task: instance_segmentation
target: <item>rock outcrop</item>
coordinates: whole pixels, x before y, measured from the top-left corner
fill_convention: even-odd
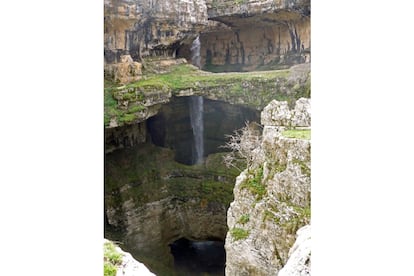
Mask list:
[[[311,276],[311,226],[307,225],[297,230],[297,238],[293,246],[289,251],[289,258],[287,262],[283,268],[279,272],[278,276]]]
[[[261,110],[273,99],[287,99],[289,105],[293,105],[296,100],[301,97],[310,97],[310,64],[302,64],[294,66],[287,70],[280,70],[250,73],[223,73],[217,74],[200,71],[190,65],[184,64],[175,64],[168,69],[164,66],[165,74],[149,76],[137,83],[123,86],[115,85],[105,89],[105,127],[109,128],[142,122],[158,113],[160,106],[170,101],[173,96],[179,97],[197,95],[213,100],[217,100]]]
[[[310,99],[305,98],[301,98],[296,101],[294,109],[290,110],[287,102],[285,101],[280,102],[276,100],[271,101],[264,109],[262,113],[261,121],[263,125],[268,126],[300,127],[311,127],[311,116]]]
[[[264,126],[261,147],[264,157],[264,163],[255,164],[244,171],[237,177],[234,189],[234,200],[229,207],[227,220],[229,231],[226,238],[226,275],[276,275],[281,268],[287,263],[289,251],[295,240],[295,233],[301,227],[309,223],[310,219],[310,151],[311,147],[310,140],[291,138],[287,138],[282,135],[281,124],[285,127],[291,124],[290,120],[280,120],[293,112],[287,108],[287,103],[272,102],[262,113],[262,122]],[[297,100],[297,110],[307,110],[300,107],[305,100]]]
[[[105,75],[105,79],[122,84],[138,81],[142,76],[142,64],[137,62],[133,61],[130,55],[121,55],[119,63],[105,65],[104,71]]]
[[[131,254],[122,250],[119,246],[115,245],[114,244],[116,252],[120,253],[122,255],[122,259],[121,264],[117,265],[117,269],[116,276],[134,276],[138,275],[143,276],[154,276],[156,275],[151,272],[150,272],[148,268],[143,264],[134,259]],[[104,243],[112,243],[112,242],[106,239],[104,239]]]

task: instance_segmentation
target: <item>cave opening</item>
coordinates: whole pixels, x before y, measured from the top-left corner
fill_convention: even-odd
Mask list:
[[[213,240],[193,241],[185,238],[181,238],[168,245],[174,258],[174,265],[175,269],[179,275],[194,276],[199,276],[203,275],[214,276],[225,275],[225,260],[226,256],[223,241]]]
[[[244,106],[231,104],[221,101],[203,98],[203,106],[199,111],[203,113],[201,117],[203,129],[202,134],[202,139],[197,139],[192,116],[194,112],[194,108],[192,108],[192,101],[196,96],[190,96],[186,97],[175,97],[167,104],[163,105],[157,115],[152,117],[147,120],[147,126],[148,132],[151,142],[157,146],[173,149],[175,152],[175,161],[188,165],[193,165],[197,163],[197,152],[200,152],[198,142],[201,141],[202,145],[202,158],[206,157],[210,154],[227,151],[223,147],[228,140],[227,135],[233,134],[235,130],[244,127],[246,122],[260,122],[260,115],[259,111]]]

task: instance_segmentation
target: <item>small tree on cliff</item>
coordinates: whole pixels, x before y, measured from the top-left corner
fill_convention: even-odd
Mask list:
[[[230,149],[230,152],[223,157],[224,164],[229,168],[234,167],[240,171],[244,170],[241,168],[245,163],[247,166],[247,168],[251,168],[256,164],[263,162],[264,156],[261,146],[262,137],[261,136],[261,127],[259,124],[246,122],[244,127],[240,129],[234,131],[233,135],[226,135],[226,138],[228,138],[228,142],[222,147],[225,148]]]

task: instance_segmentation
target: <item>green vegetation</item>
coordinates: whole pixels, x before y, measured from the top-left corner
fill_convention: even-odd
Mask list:
[[[287,222],[282,223],[282,227],[288,231],[288,233],[294,234],[302,226],[310,223],[311,211],[311,210],[310,206],[305,206],[305,207],[292,204],[290,204],[290,208],[291,206],[295,212],[295,216],[294,214]]]
[[[266,220],[269,220],[275,222],[273,223],[279,224],[280,222],[280,218],[275,215],[275,213],[269,210],[266,210],[264,211],[263,222]]]
[[[121,264],[122,262],[122,255],[118,252],[116,251],[115,246],[112,242],[105,242],[104,245],[104,276],[115,276],[117,271],[117,266]]]
[[[248,189],[252,194],[256,195],[256,201],[257,201],[261,200],[266,193],[266,188],[264,184],[262,184],[263,171],[263,167],[259,167],[254,173],[253,175],[249,175],[247,181],[243,182],[240,186],[241,189]]]
[[[247,238],[250,233],[249,231],[241,228],[236,228],[236,227],[232,229],[231,228],[230,233],[234,240],[235,241]]]
[[[243,81],[248,81],[259,80],[264,78],[287,77],[289,73],[289,70],[283,70],[263,72],[250,72],[244,73],[234,72],[222,74],[216,74],[198,70],[196,67],[185,64],[181,64],[173,66],[171,71],[167,73],[150,75],[145,79],[126,85],[125,88],[158,88],[156,89],[165,88],[169,88],[174,92],[186,89],[200,87],[219,87],[237,84]]]
[[[311,174],[311,170],[309,166],[308,168],[308,166],[304,161],[297,159],[293,159],[293,164],[295,164],[299,165],[303,174],[309,177],[310,177]]]
[[[107,126],[109,125],[111,118],[116,118],[117,122],[121,124],[134,122],[138,117],[136,113],[146,110],[146,107],[142,104],[138,102],[143,101],[144,97],[142,94],[136,94],[135,92],[123,94],[122,100],[131,100],[138,101],[130,105],[125,109],[119,108],[117,99],[113,96],[119,94],[115,83],[105,80],[104,97],[104,125]]]
[[[140,204],[156,201],[171,196],[180,200],[186,201],[196,199],[195,203],[202,207],[211,202],[221,203],[227,207],[233,199],[233,191],[235,178],[238,174],[237,170],[226,170],[222,164],[222,160],[220,156],[210,155],[207,160],[207,164],[189,166],[174,161],[174,151],[149,144],[143,144],[137,147],[114,152],[105,156],[105,186],[106,204],[113,206],[119,206],[121,198],[119,194],[119,190],[123,185],[122,198],[123,201],[130,199]],[[214,170],[221,166],[221,170]]]
[[[309,129],[290,129],[282,132],[282,134],[284,137],[291,138],[303,139],[310,140],[311,138],[311,130]]]
[[[239,218],[238,223],[239,223],[244,225],[245,224],[249,221],[250,218],[249,214],[244,214]]]
[[[154,98],[154,102],[166,102],[171,95],[175,95],[184,90],[191,90],[199,94],[203,94],[207,93],[215,98],[232,103],[242,103],[254,108],[261,109],[272,100],[286,101],[292,106],[298,98],[310,96],[310,80],[303,84],[295,84],[287,80],[290,73],[290,69],[267,71],[214,73],[200,70],[193,66],[188,64],[177,64],[168,68],[169,72],[158,74],[154,71],[148,70],[141,80],[126,85],[122,85],[105,80],[105,126],[108,126],[111,119],[115,118],[119,125],[127,124],[141,119],[145,119],[145,115],[138,112],[146,110],[143,101],[149,99]],[[148,67],[152,62],[148,62]],[[122,106],[127,102],[127,106]]]

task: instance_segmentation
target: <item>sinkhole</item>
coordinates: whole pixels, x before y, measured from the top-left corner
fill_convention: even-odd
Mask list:
[[[174,266],[178,275],[195,276],[207,275],[214,276],[225,275],[225,256],[224,241],[218,241],[209,240],[201,241],[192,241],[185,238],[180,238],[169,245],[171,253],[174,258]]]
[[[198,96],[191,96],[187,97],[173,97],[170,102],[162,106],[158,114],[148,119],[147,124],[148,132],[152,143],[158,146],[169,148],[175,150],[175,161],[188,165],[193,165],[202,162],[209,154],[228,151],[223,147],[228,139],[225,135],[231,135],[236,130],[244,127],[246,122],[260,122],[260,115],[259,111],[244,106],[231,104],[222,101],[212,100]]]

